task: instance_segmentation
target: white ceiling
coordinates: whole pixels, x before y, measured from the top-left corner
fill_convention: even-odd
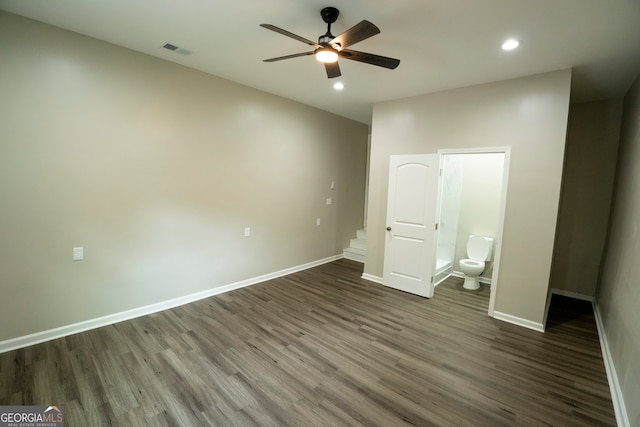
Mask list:
[[[267,0],[0,0],[0,9],[47,23],[193,68],[365,123],[370,123],[372,103],[560,69],[574,67],[572,98],[576,102],[623,96],[640,70],[640,0]],[[382,33],[355,45],[353,49],[401,59],[400,67],[393,71],[353,61],[340,60],[344,91],[334,91],[322,65],[311,56],[264,64],[263,59],[312,50],[310,46],[260,27],[260,23],[269,23],[314,41],[327,30],[318,12],[327,5],[340,9],[340,16],[331,31],[336,35],[366,18],[381,29]],[[522,47],[511,53],[501,51],[500,43],[509,36],[522,40]],[[189,50],[193,53],[185,56],[160,48],[166,41]]]

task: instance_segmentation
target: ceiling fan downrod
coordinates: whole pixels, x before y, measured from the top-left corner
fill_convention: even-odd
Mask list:
[[[335,38],[331,33],[331,24],[335,22],[339,15],[339,9],[332,7],[326,7],[321,10],[320,14],[323,20],[327,25],[327,31],[325,35],[319,37],[318,44],[328,43]]]

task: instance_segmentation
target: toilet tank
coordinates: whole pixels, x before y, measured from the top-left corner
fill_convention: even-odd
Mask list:
[[[480,261],[488,261],[491,259],[493,246],[493,238],[483,236],[471,235],[469,238],[467,245],[467,253],[470,259]]]

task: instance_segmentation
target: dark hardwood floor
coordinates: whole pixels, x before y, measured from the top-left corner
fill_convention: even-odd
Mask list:
[[[404,426],[555,426],[616,425],[591,304],[554,296],[545,334],[541,334],[487,317],[488,289],[464,291],[459,279],[449,279],[437,288],[433,299],[425,299],[361,280],[362,264],[342,259],[332,263],[158,313],[0,355],[0,405],[65,405],[67,426],[202,426]]]

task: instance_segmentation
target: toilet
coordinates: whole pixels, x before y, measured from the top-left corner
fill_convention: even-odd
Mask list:
[[[491,259],[493,246],[493,238],[481,236],[470,235],[467,244],[467,254],[469,258],[460,260],[459,265],[461,270],[464,274],[464,281],[463,288],[470,290],[476,290],[480,288],[478,277],[484,270],[486,266],[486,262]]]

